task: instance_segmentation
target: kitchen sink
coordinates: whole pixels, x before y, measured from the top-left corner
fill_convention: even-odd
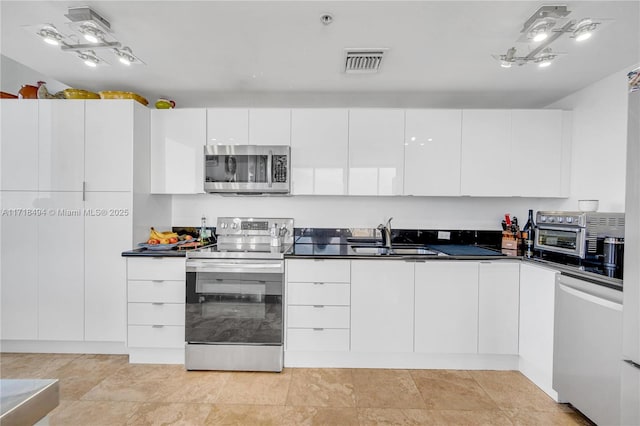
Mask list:
[[[390,254],[389,249],[385,247],[373,246],[351,246],[351,248],[356,254],[369,255],[385,255]]]

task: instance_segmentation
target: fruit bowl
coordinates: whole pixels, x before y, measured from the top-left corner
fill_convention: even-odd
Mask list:
[[[143,97],[137,94],[132,92],[116,91],[102,91],[98,93],[102,99],[132,99],[137,101],[146,107],[148,105],[148,101]]]
[[[96,93],[81,89],[68,88],[63,91],[63,92],[66,99],[100,99],[100,95]]]
[[[184,240],[182,241],[178,241],[177,243],[167,244],[157,244],[139,243],[138,245],[139,247],[154,251],[167,250],[171,250],[176,247],[182,244],[189,242],[189,240]]]

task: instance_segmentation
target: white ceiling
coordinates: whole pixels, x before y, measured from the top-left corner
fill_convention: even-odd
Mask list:
[[[137,92],[152,101],[163,96],[176,100],[178,106],[249,105],[310,106],[332,104],[350,106],[533,107],[544,106],[626,67],[640,63],[640,1],[570,1],[555,3],[532,1],[147,1],[3,1],[1,7],[1,54],[72,87],[94,90],[120,90]],[[108,52],[102,55],[112,65],[89,70],[75,55],[47,45],[25,26],[51,22],[64,32],[68,27],[67,8],[88,5],[109,21],[117,39],[131,48],[147,65],[124,68]],[[608,19],[590,40],[578,45],[566,34],[552,44],[553,50],[567,53],[556,60],[551,67],[542,70],[532,64],[503,70],[491,54],[503,54],[514,45],[522,55],[534,47],[517,42],[523,24],[541,5],[566,4],[571,12],[569,18],[578,20],[587,17]],[[344,73],[344,48],[388,47],[379,74],[352,75]],[[326,27],[319,17],[327,11],[334,16],[334,22]]]

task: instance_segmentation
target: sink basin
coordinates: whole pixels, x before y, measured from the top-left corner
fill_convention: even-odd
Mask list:
[[[391,252],[392,254],[401,255],[438,255],[438,253],[432,250],[430,250],[424,247],[408,247],[404,248],[400,247],[392,247]]]
[[[389,254],[389,250],[385,247],[369,246],[351,246],[351,248],[356,254],[371,255],[384,255]]]

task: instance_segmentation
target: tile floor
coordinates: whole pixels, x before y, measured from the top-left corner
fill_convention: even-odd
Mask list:
[[[513,371],[396,370],[372,369],[310,369],[288,368],[281,373],[212,372],[186,372],[182,366],[129,364],[127,355],[27,354],[2,353],[0,357],[0,377],[5,378],[58,378],[60,382],[60,404],[50,415],[50,425],[218,425],[231,424],[254,425],[579,425],[591,425],[588,421],[566,405],[555,403],[520,373]]]

